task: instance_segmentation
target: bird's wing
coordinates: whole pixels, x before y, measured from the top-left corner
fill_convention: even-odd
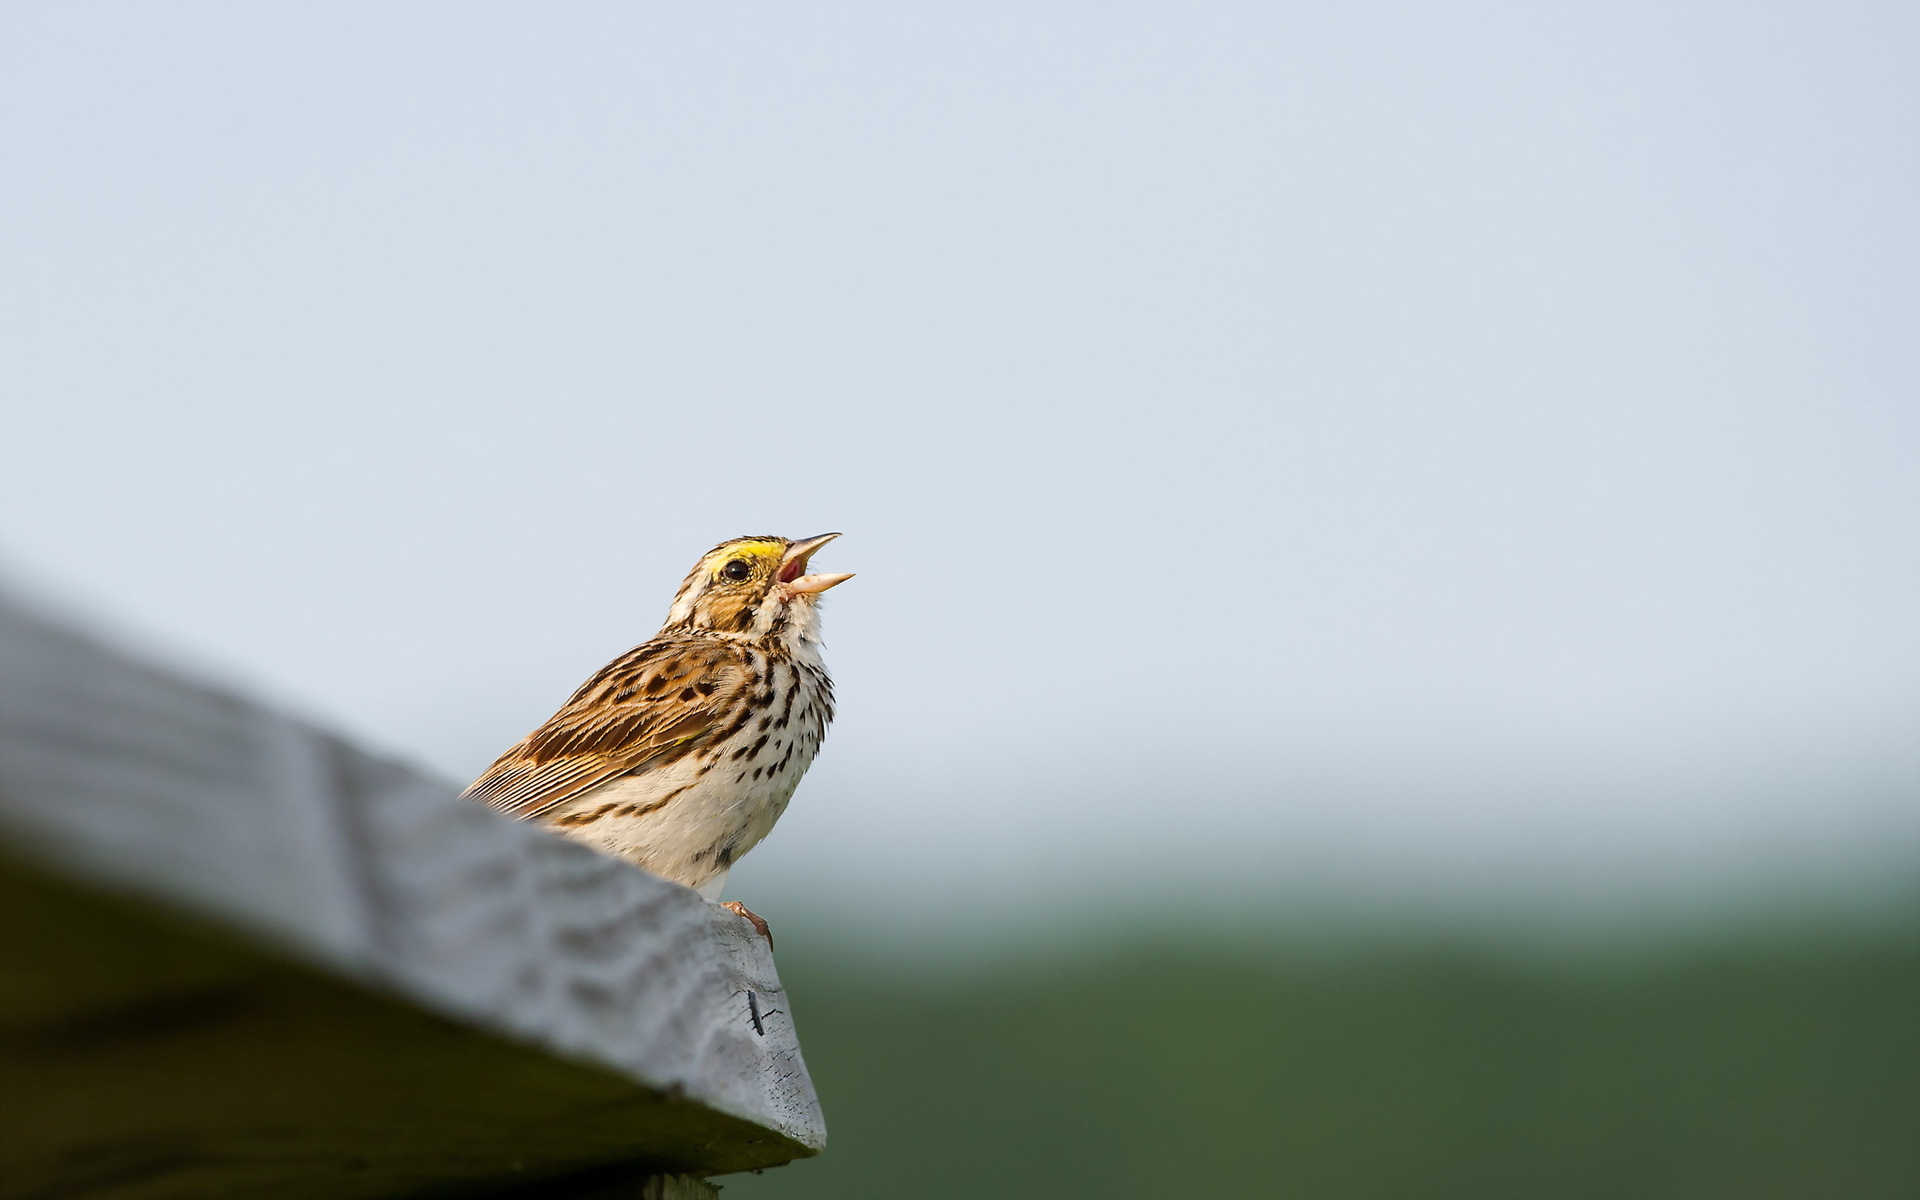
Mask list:
[[[535,818],[573,797],[615,777],[664,765],[724,735],[749,712],[743,700],[755,681],[741,649],[722,641],[656,639],[614,660],[583,685],[559,712],[500,757],[464,794],[518,818]]]

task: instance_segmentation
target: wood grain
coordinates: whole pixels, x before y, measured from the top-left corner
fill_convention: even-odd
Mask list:
[[[741,919],[681,887],[456,798],[455,789],[233,692],[187,679],[0,596],[0,837],[21,860],[53,867],[56,882],[83,881],[95,894],[136,896],[127,911],[176,906],[246,935],[269,956],[351,990],[455,1020],[478,1036],[542,1050],[554,1064],[626,1080],[635,1104],[669,1098],[732,1120],[736,1140],[760,1145],[713,1149],[712,1161],[763,1167],[820,1149],[825,1128],[769,950]],[[650,1161],[645,1120],[634,1121],[632,1161]],[[604,1138],[583,1161],[606,1161]]]

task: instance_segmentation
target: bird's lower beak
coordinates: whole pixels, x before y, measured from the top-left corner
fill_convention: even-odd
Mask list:
[[[850,572],[838,574],[813,574],[802,576],[787,585],[789,591],[798,594],[815,594],[823,592],[854,577]]]
[[[805,574],[812,553],[841,534],[831,533],[797,541],[791,545],[784,558],[778,577],[790,592],[798,594],[819,594],[851,578],[852,574]]]

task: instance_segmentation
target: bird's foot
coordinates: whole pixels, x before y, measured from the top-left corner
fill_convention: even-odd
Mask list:
[[[774,944],[768,924],[765,920],[747,908],[739,902],[724,902],[721,907],[731,910],[748,921],[760,935],[767,939],[770,950]]]

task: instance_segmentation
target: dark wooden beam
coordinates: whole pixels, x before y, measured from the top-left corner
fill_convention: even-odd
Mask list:
[[[769,950],[741,919],[680,887],[455,798],[454,790],[242,697],[194,682],[0,601],[0,1075],[8,1135],[0,1141],[0,1197],[353,1197],[498,1195],[539,1182],[551,1197],[651,1188],[697,1194],[698,1176],[776,1165],[818,1151],[825,1132]]]

